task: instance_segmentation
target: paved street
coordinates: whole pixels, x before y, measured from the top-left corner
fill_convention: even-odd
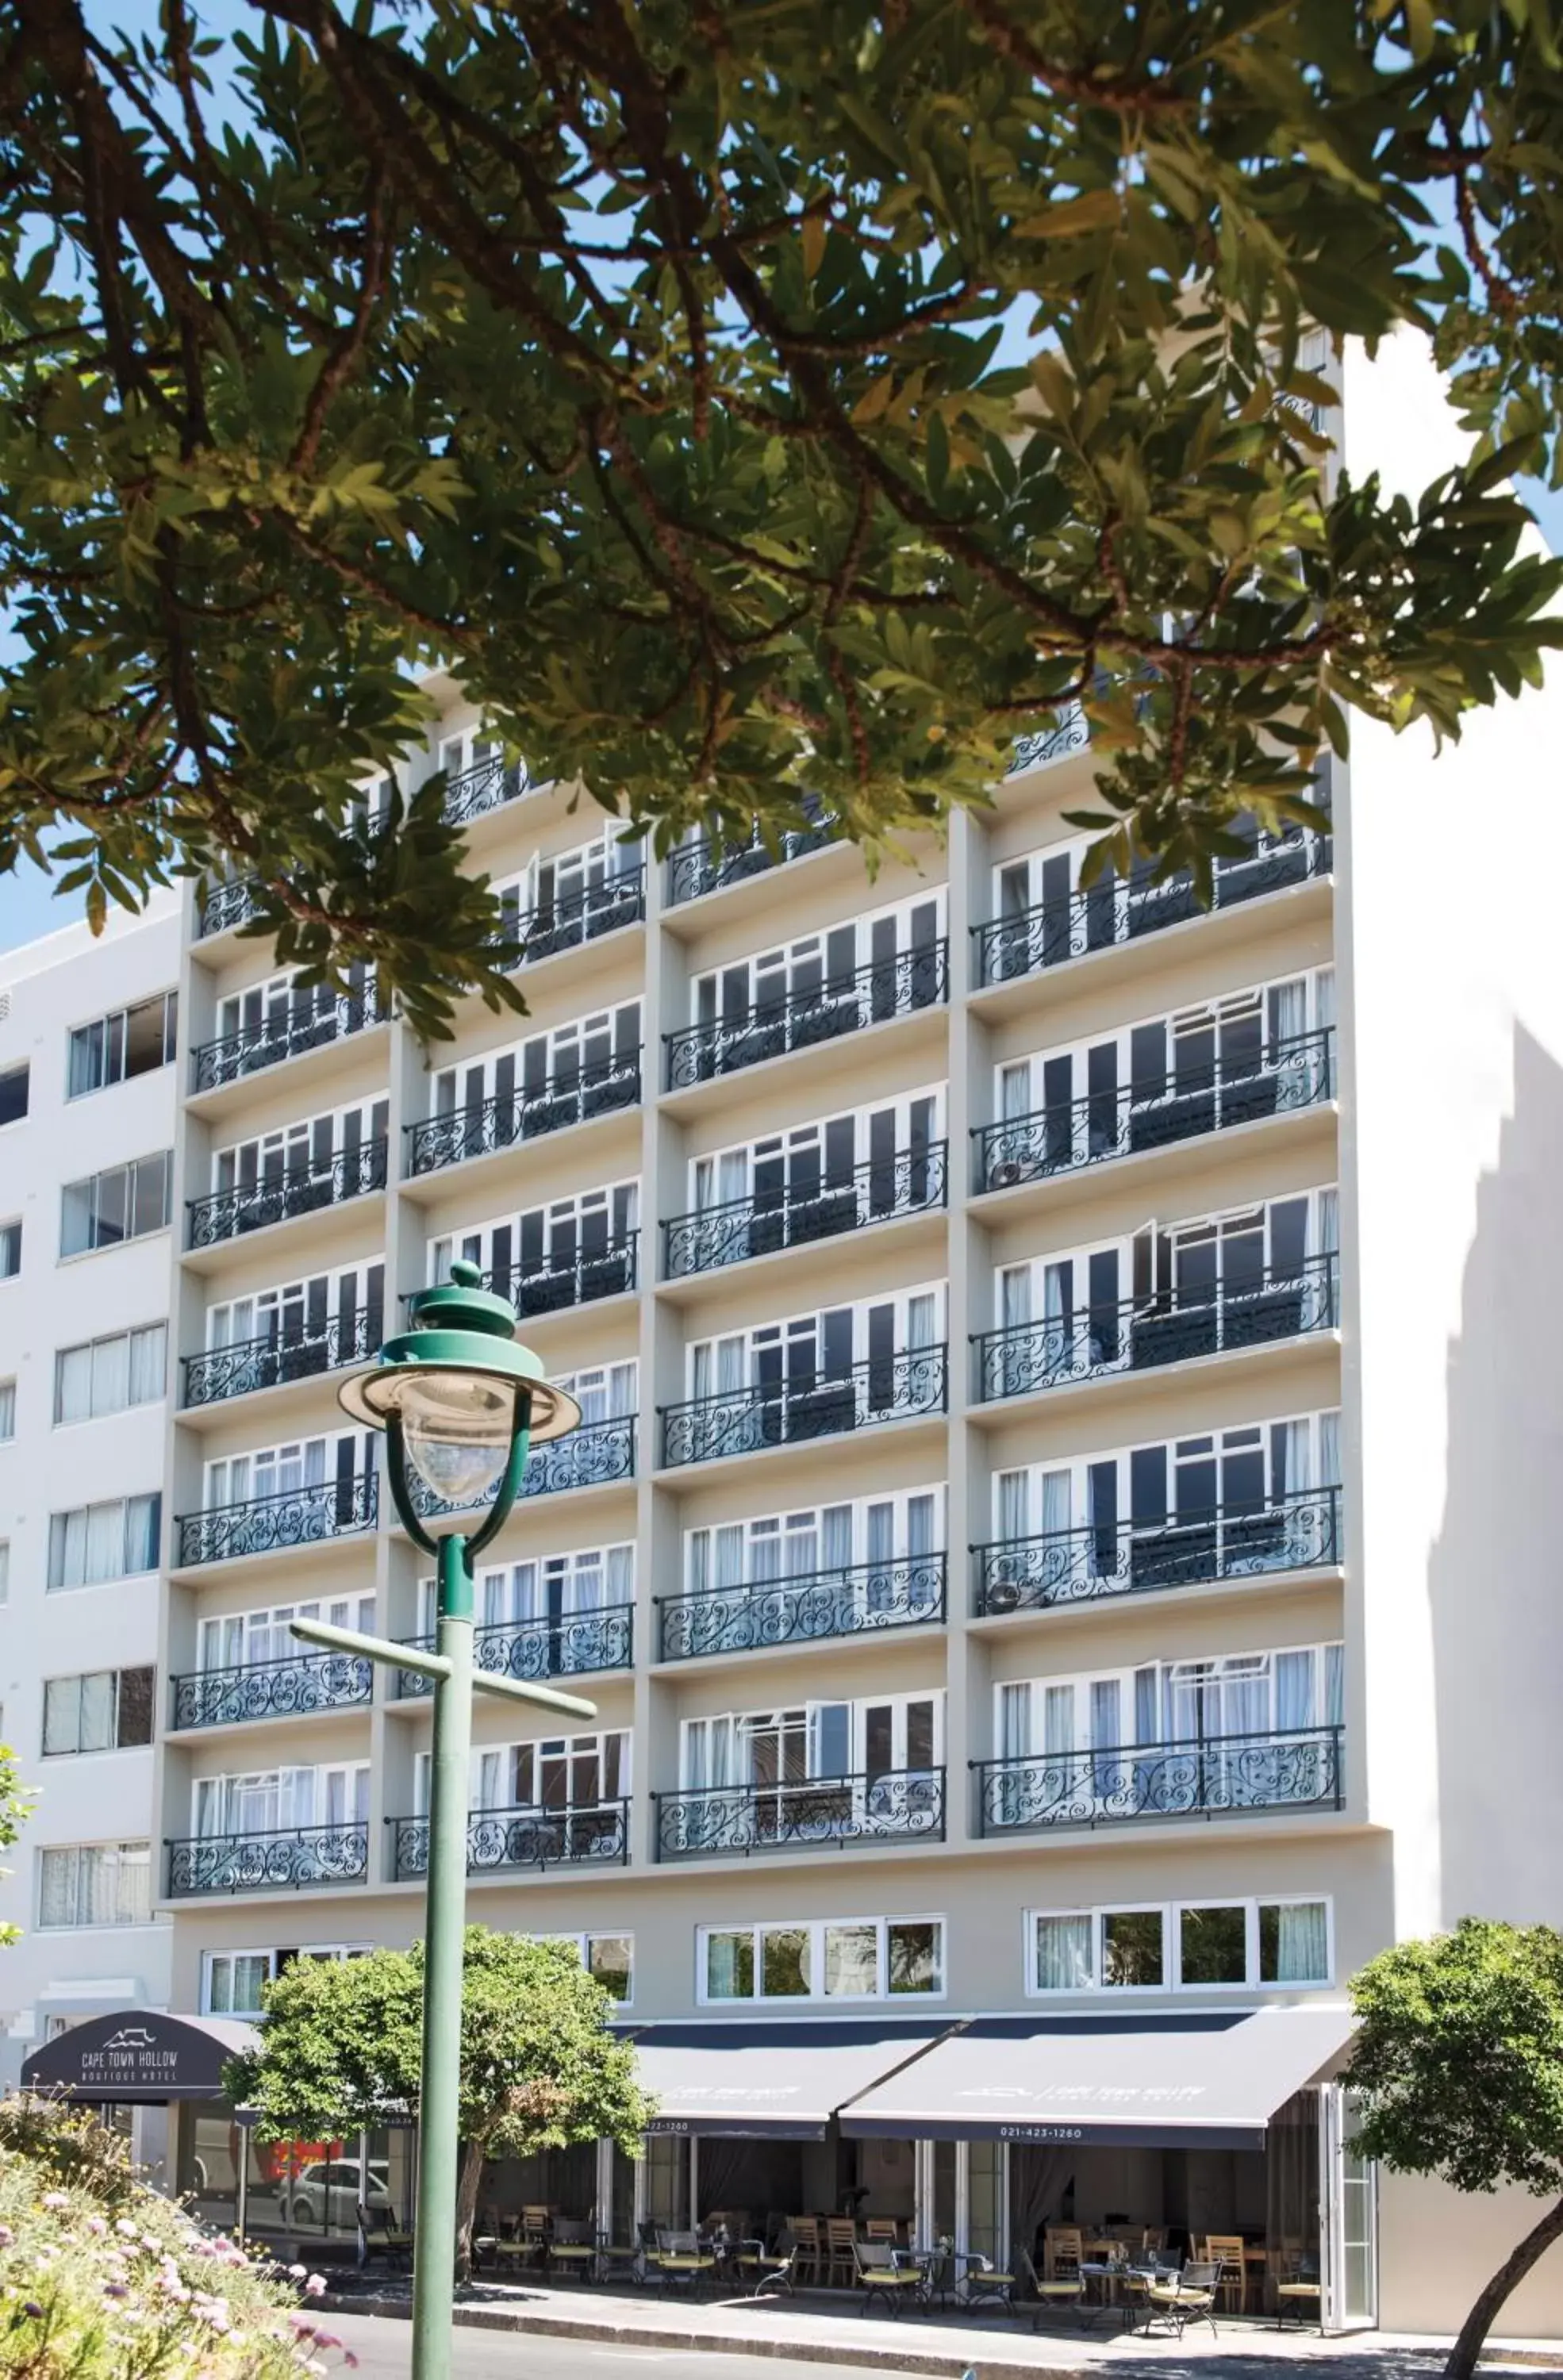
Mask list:
[[[460,2380],[636,2380],[639,2373],[654,2380],[819,2380],[827,2369],[835,2380],[884,2380],[884,2373],[849,2366],[672,2349],[662,2350],[527,2334],[488,2332],[457,2325],[453,2368]],[[362,2380],[405,2380],[409,2368],[411,2327],[407,2321],[334,2313],[325,2317],[331,2330],[358,2355]]]

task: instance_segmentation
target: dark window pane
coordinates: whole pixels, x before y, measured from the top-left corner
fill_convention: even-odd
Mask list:
[[[153,1683],[154,1670],[150,1667],[124,1670],[120,1674],[117,1739],[120,1747],[146,1745],[152,1742]]]
[[[30,1073],[29,1064],[25,1062],[0,1074],[0,1126],[23,1119],[28,1114]]]
[[[1129,1987],[1159,1987],[1163,1985],[1162,1912],[1157,1911],[1109,1912],[1103,1916],[1103,1985]]]
[[[1246,1913],[1242,1906],[1185,1907],[1181,1914],[1181,1977],[1183,1985],[1242,1984],[1246,1981]]]

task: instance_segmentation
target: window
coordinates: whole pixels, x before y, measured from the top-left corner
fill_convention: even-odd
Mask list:
[[[15,1437],[16,1385],[14,1378],[0,1380],[0,1442],[8,1442]]]
[[[0,1607],[8,1602],[10,1546],[8,1539],[0,1539]]]
[[[253,2017],[260,2014],[262,1987],[297,1960],[335,1962],[367,1956],[364,1947],[335,1944],[204,1954],[201,2013]]]
[[[176,1052],[177,1024],[177,993],[171,990],[71,1030],[68,1041],[67,1098],[74,1099],[173,1062]]]
[[[941,1995],[944,1990],[944,1920],[935,1917],[889,1919],[881,1917],[854,1921],[811,1921],[697,1929],[697,1950],[698,1998],[707,2003],[800,1998],[831,2002],[892,1997]]]
[[[476,1585],[477,1620],[480,1632],[534,1631],[539,1653],[545,1651],[550,1674],[621,1666],[628,1660],[627,1615],[634,1602],[635,1545],[620,1544],[537,1559],[479,1572]],[[422,1632],[432,1635],[436,1623],[434,1578],[427,1577],[419,1582]]]
[[[22,1225],[19,1218],[0,1223],[0,1280],[15,1278],[19,1272],[21,1261]]]
[[[54,1420],[56,1425],[99,1417],[161,1399],[165,1393],[166,1325],[161,1322],[56,1352]]]
[[[633,1181],[568,1197],[542,1207],[505,1216],[433,1243],[430,1252],[430,1282],[448,1282],[453,1257],[477,1262],[495,1293],[515,1299],[523,1316],[625,1291],[634,1285],[634,1257],[629,1242],[638,1224],[638,1184]]]
[[[40,1928],[145,1925],[151,1921],[151,1847],[147,1841],[113,1844],[44,1848],[40,1854]]]
[[[73,1755],[110,1749],[150,1745],[153,1730],[154,1670],[149,1667],[116,1671],[107,1670],[45,1682],[42,1751],[45,1756]]]
[[[0,1072],[0,1127],[25,1119],[29,1109],[30,1066],[25,1062]]]
[[[472,1755],[472,1810],[540,1810],[552,1814],[568,1811],[589,1812],[628,1797],[630,1791],[631,1739],[629,1730],[613,1730],[481,1750]],[[419,1754],[417,1771],[417,1804],[418,1815],[428,1810],[429,1755]]]
[[[620,2003],[628,2004],[633,1997],[634,1937],[627,1933],[579,1935],[551,1935],[534,1938],[567,1943],[576,1949],[588,1973]]]
[[[170,1220],[172,1158],[165,1150],[65,1186],[62,1203],[61,1256],[67,1257],[109,1246],[166,1228]]]
[[[1237,1900],[1150,1908],[1034,1912],[1027,1914],[1027,1991],[1034,1995],[1101,1990],[1293,1987],[1327,1985],[1332,1975],[1331,1907],[1327,1900]]]
[[[161,1492],[112,1500],[51,1515],[47,1585],[50,1591],[88,1586],[156,1569],[161,1534]]]

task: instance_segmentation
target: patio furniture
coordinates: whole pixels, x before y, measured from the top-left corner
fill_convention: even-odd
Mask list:
[[[608,2233],[599,2233],[597,2237],[594,2278],[608,2285],[622,2277],[634,2280],[636,2277],[636,2267],[641,2252],[637,2244],[627,2241],[615,2241]]]
[[[893,2317],[899,2319],[903,2302],[916,2300],[924,2277],[916,2263],[904,2257],[891,2241],[854,2242],[854,2284],[863,2293],[862,2312],[867,2315],[877,2296]]]
[[[852,2217],[827,2217],[825,2225],[825,2260],[827,2287],[854,2287],[857,2272],[855,2255],[858,2243],[855,2225]]]
[[[1044,2313],[1057,2313],[1078,2309],[1082,2305],[1084,2287],[1077,2269],[1073,2274],[1049,2277],[1038,2276],[1030,2252],[1023,2247],[1019,2250],[1018,2260],[1025,2287],[1034,2303],[1032,2325],[1036,2332]]]
[[[364,2204],[360,2202],[356,2207],[358,2265],[365,2266],[377,2258],[382,2258],[394,2269],[399,2262],[405,2262],[410,2268],[414,2236],[412,2230],[397,2226],[394,2216],[377,2214],[372,2219]]]
[[[792,2228],[795,2244],[794,2272],[797,2280],[806,2286],[818,2286],[823,2252],[818,2217],[800,2216],[794,2218]]]
[[[1218,2298],[1226,2311],[1245,2313],[1247,2309],[1247,2269],[1245,2243],[1240,2235],[1209,2235],[1203,2243],[1204,2258],[1218,2268],[1215,2287]]]
[[[1048,2278],[1068,2277],[1071,2273],[1078,2274],[1084,2253],[1082,2230],[1077,2227],[1047,2226],[1044,2234],[1044,2277]]]
[[[925,2252],[897,2251],[903,2261],[915,2264],[920,2275],[919,2302],[927,2310],[937,2299],[940,2313],[946,2311],[956,2278],[955,2260],[948,2245],[940,2242],[933,2250]]]
[[[1322,2329],[1322,2284],[1316,2269],[1311,2271],[1303,2257],[1285,2257],[1279,2265],[1275,2284],[1278,2330],[1284,2327],[1288,2313],[1295,2313],[1299,2328],[1310,2319]]]
[[[865,2225],[865,2237],[871,2241],[888,2241],[893,2244],[901,2244],[902,2225],[894,2218],[868,2218]]]
[[[583,2282],[590,2278],[598,2258],[598,2245],[591,2228],[587,2222],[561,2218],[554,2225],[549,2257],[550,2268]]]
[[[1149,2285],[1146,2292],[1150,2308],[1146,2325],[1147,2334],[1154,2320],[1164,2320],[1170,2335],[1181,2340],[1189,2322],[1207,2320],[1215,2336],[1215,2287],[1218,2268],[1210,2263],[1186,2265],[1181,2272]]]
[[[740,2277],[752,2277],[751,2296],[757,2298],[768,2289],[784,2289],[788,2295],[795,2294],[795,2271],[798,2249],[791,2231],[783,2231],[771,2245],[757,2239],[739,2241],[735,2260]]]
[[[702,2244],[697,2233],[690,2231],[670,2231],[659,2235],[658,2259],[666,2286],[686,2286],[692,2298],[697,2296],[701,2288],[717,2268],[716,2254]]]
[[[964,2305],[971,2310],[987,2303],[995,2304],[1011,2313],[1018,2312],[1016,2275],[1013,2270],[999,2266],[981,2252],[972,2252],[963,2257],[963,2276]]]

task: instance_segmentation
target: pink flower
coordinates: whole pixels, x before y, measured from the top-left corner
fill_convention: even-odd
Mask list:
[[[101,2237],[105,2235],[108,2228],[105,2219],[98,2216],[91,2216],[87,2218],[84,2227],[88,2233],[95,2237]]]
[[[339,2337],[323,2329],[315,2331],[314,2343],[317,2351],[325,2351],[340,2349],[344,2343]]]
[[[45,2192],[42,2197],[41,2203],[43,2207],[52,2210],[60,2210],[68,2207],[70,2202],[67,2192],[55,2190]]]
[[[287,2267],[288,2277],[298,2281],[303,2281],[307,2276],[307,2267],[301,2263],[294,2263]]]
[[[325,2294],[327,2284],[324,2277],[318,2273],[309,2275],[304,2284],[305,2293],[312,2298]]]

